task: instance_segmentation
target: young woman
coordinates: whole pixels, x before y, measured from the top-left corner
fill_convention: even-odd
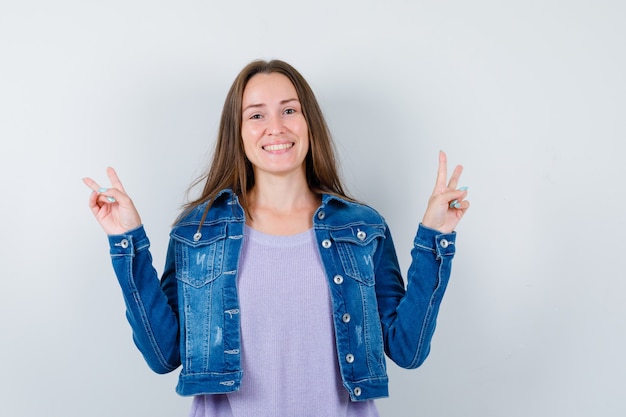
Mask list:
[[[172,229],[164,272],[160,280],[153,269],[148,240],[138,213],[112,167],[107,172],[112,188],[102,188],[89,177],[83,180],[93,191],[88,205],[108,236],[113,266],[124,295],[136,344],[153,370],[164,374],[182,366],[177,393],[195,396],[190,416],[378,416],[373,399],[388,395],[385,354],[401,367],[417,368],[427,357],[438,311],[450,274],[451,263],[455,250],[455,228],[469,207],[466,189],[456,189],[463,168],[458,165],[447,182],[446,155],[441,151],[435,188],[417,232],[405,288],[388,225],[375,210],[347,196],[338,176],[331,137],[315,96],[304,78],[289,64],[278,60],[252,62],[239,73],[226,98],[212,163],[203,179],[204,187],[200,197],[186,205]]]

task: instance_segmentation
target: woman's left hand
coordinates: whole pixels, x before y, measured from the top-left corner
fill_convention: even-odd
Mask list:
[[[440,150],[438,172],[434,190],[429,200],[427,208],[421,223],[425,226],[439,231],[442,233],[451,233],[469,208],[470,204],[465,198],[467,195],[467,188],[456,189],[463,169],[462,165],[457,165],[454,170],[449,182],[447,182],[447,158],[444,152]]]

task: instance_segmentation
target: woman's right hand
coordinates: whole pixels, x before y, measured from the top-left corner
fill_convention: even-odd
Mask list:
[[[122,234],[139,226],[142,224],[139,214],[130,198],[126,193],[122,184],[113,168],[109,167],[107,170],[107,175],[113,188],[101,188],[92,178],[83,178],[83,181],[92,191],[89,201],[89,205],[95,217],[107,235]]]

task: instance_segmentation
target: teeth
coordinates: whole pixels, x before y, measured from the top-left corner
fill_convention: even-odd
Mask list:
[[[293,143],[289,143],[287,144],[279,144],[267,145],[263,147],[264,150],[271,151],[276,151],[285,150],[291,148],[293,145]]]

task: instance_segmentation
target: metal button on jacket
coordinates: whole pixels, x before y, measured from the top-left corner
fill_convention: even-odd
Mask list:
[[[354,395],[358,397],[359,396],[360,396],[362,392],[360,387],[355,387],[354,390]]]
[[[352,363],[354,362],[354,358],[355,359],[353,354],[347,354],[345,358],[346,362],[351,364]]]
[[[362,241],[367,237],[367,235],[364,231],[360,230],[358,230],[357,234],[357,238]]]
[[[446,248],[449,246],[450,242],[449,243],[446,239],[442,239],[440,242],[441,247],[445,249]]]
[[[339,285],[343,283],[343,277],[340,275],[335,275],[333,279],[334,283]]]
[[[343,314],[342,319],[342,320],[344,323],[348,323],[349,322],[351,318],[350,314],[347,313]]]
[[[322,210],[320,210],[317,215],[317,216],[319,220],[323,220],[325,217],[325,212]]]
[[[129,244],[128,240],[126,239],[122,239],[120,242],[120,246],[125,249],[128,248]]]
[[[322,246],[327,249],[331,247],[332,243],[329,239],[326,239],[322,241]]]

